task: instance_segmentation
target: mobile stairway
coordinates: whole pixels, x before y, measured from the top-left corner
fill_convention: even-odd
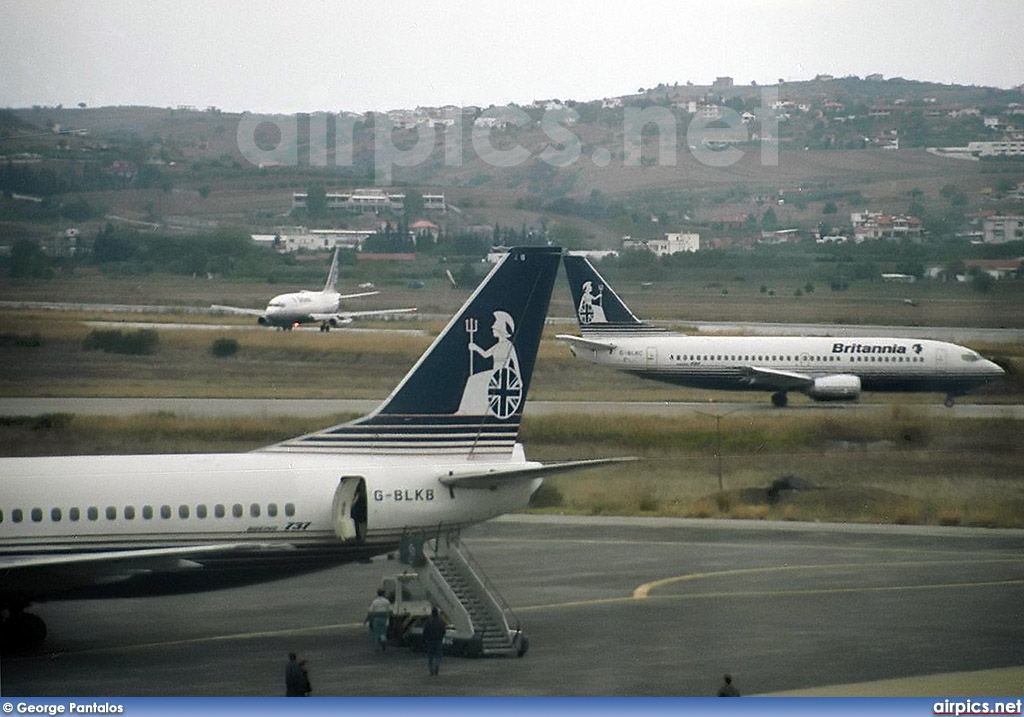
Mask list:
[[[461,542],[457,531],[449,531],[431,538],[418,534],[404,536],[400,552],[400,561],[416,570],[384,581],[387,596],[392,603],[393,624],[401,625],[401,635],[392,635],[404,643],[415,644],[422,641],[422,625],[429,615],[430,606],[436,606],[447,620],[446,649],[452,654],[471,656],[524,656],[530,645],[515,614]],[[403,588],[395,589],[397,584],[404,584]]]

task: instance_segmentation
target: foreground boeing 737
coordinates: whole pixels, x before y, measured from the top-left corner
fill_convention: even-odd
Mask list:
[[[256,316],[258,325],[290,330],[302,324],[320,323],[320,331],[328,331],[333,327],[351,323],[353,319],[414,312],[415,308],[339,312],[340,300],[376,295],[376,291],[342,295],[336,290],[339,273],[339,249],[336,248],[327,280],[323,289],[319,291],[305,290],[277,295],[272,298],[265,309],[261,310],[212,304],[211,309],[231,313]]]
[[[1003,375],[1003,369],[970,349],[950,343],[922,339],[876,338],[690,336],[675,334],[637,319],[585,257],[566,255],[564,262],[582,337],[561,335],[576,357],[643,377],[686,387],[729,390],[762,390],[772,392],[772,404],[785,407],[788,391],[797,391],[819,401],[854,400],[864,391],[946,393],[946,406],[952,406],[954,398]]]
[[[378,410],[360,419],[244,454],[124,455],[0,459],[0,597],[6,642],[22,647],[40,643],[47,631],[40,617],[24,611],[32,602],[193,592],[265,581],[326,568],[395,550],[406,532],[458,529],[525,506],[545,475],[605,463],[599,459],[546,465],[527,460],[517,436],[560,256],[557,247],[510,249]]]

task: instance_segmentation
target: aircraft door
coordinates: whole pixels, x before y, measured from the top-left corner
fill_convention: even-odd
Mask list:
[[[332,507],[333,526],[335,534],[340,540],[362,542],[365,538],[367,527],[368,516],[366,487],[364,478],[359,476],[347,476],[341,478],[334,495]]]
[[[658,364],[658,355],[657,348],[653,347],[648,347],[646,350],[646,365],[650,368],[656,368]]]
[[[947,371],[947,353],[945,348],[937,348],[936,353],[936,368],[938,372],[943,373]]]

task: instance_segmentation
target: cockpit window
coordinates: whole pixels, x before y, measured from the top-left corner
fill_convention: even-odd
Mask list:
[[[961,360],[968,362],[973,362],[980,361],[981,359],[980,355],[972,351],[961,354]]]

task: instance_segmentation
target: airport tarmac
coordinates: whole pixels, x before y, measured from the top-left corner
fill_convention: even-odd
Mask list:
[[[730,672],[743,695],[795,692],[802,694],[1019,695],[1024,691],[1024,531],[702,520],[505,516],[466,531],[464,542],[518,615],[531,644],[525,658],[445,658],[439,677],[428,676],[423,654],[397,648],[375,656],[361,621],[380,578],[403,567],[383,558],[275,583],[193,596],[47,604],[36,607],[52,632],[44,653],[0,662],[0,692],[20,696],[271,696],[283,694],[283,673],[288,650],[309,660],[315,696],[703,696],[713,695],[724,672]]]

